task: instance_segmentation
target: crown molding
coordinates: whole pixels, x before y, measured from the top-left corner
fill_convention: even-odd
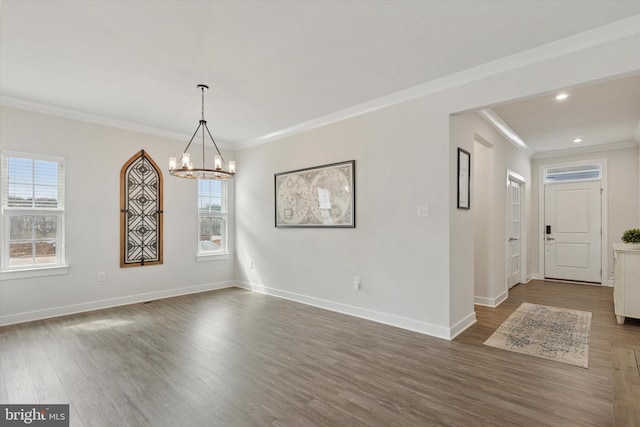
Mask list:
[[[530,158],[534,155],[535,151],[525,143],[517,133],[504,122],[500,116],[491,109],[489,108],[478,111],[478,114],[495,129],[517,148]]]
[[[616,150],[638,147],[638,142],[632,141],[625,141],[621,142],[609,143],[580,147],[539,152],[533,155],[532,159],[541,159],[557,157],[568,155],[574,155]]]
[[[241,141],[235,144],[236,149],[243,149],[267,143],[340,121],[385,108],[499,74],[607,43],[635,35],[640,34],[640,14],[622,20],[555,41],[446,76],[403,90],[323,116],[265,135]]]
[[[79,111],[25,100],[0,94],[0,105],[64,118],[74,120],[106,126],[172,139],[182,143],[190,139],[192,135],[188,135],[134,123]],[[234,145],[224,142],[220,142],[216,140],[216,144],[221,148],[233,150]]]

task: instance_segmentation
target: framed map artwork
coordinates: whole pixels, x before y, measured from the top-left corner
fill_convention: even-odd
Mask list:
[[[355,160],[343,162],[275,174],[275,228],[295,227],[320,228],[328,227],[337,228],[355,228]]]

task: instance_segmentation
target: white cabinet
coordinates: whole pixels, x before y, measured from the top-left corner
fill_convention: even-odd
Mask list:
[[[614,299],[615,313],[619,324],[624,323],[625,317],[640,318],[640,249],[632,249],[628,246],[623,244],[614,244],[614,259],[615,263],[614,280]]]

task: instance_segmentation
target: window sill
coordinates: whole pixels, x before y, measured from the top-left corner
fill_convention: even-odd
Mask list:
[[[57,266],[49,267],[33,268],[18,270],[10,270],[0,271],[0,281],[19,279],[27,278],[40,277],[60,275],[64,275],[68,273],[68,266]]]
[[[196,261],[199,262],[204,262],[222,260],[226,260],[230,258],[230,257],[229,253],[219,253],[217,254],[197,255],[196,257]]]

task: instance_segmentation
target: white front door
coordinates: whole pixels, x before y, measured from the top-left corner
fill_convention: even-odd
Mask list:
[[[545,226],[544,232],[545,258],[545,278],[586,282],[601,283],[601,185],[600,181],[561,184],[546,184],[545,189]]]
[[[509,288],[511,288],[520,282],[521,248],[521,184],[509,178],[508,183],[508,204],[507,227],[508,233],[507,237],[508,241],[507,278]]]

